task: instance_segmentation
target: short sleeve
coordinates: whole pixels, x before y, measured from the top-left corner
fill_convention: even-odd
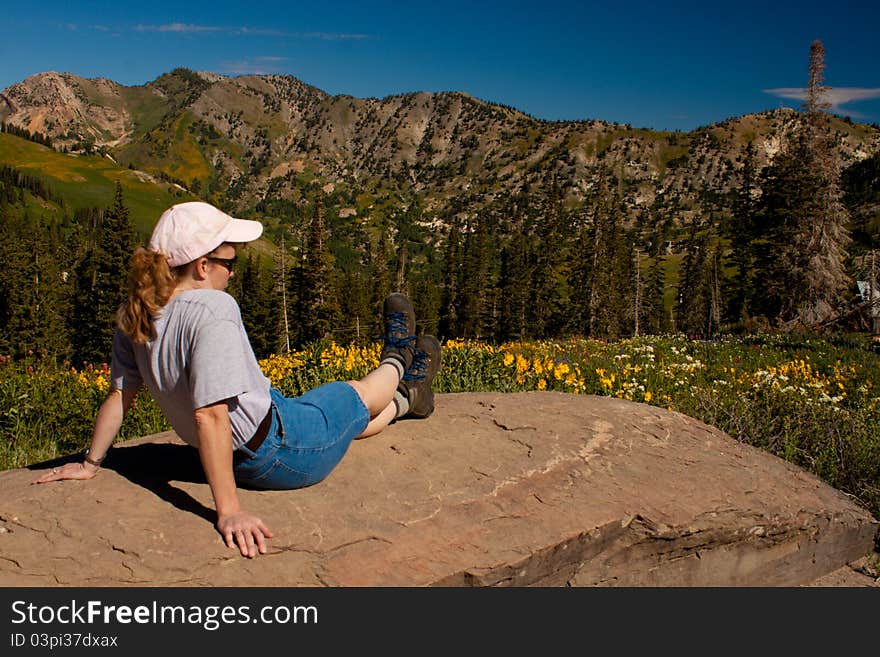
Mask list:
[[[246,356],[240,328],[237,322],[226,319],[215,319],[202,325],[194,336],[189,366],[189,380],[194,409],[201,408],[246,392]]]
[[[114,389],[122,390],[137,389],[142,385],[142,378],[138,369],[134,353],[134,347],[129,337],[118,328],[114,333],[111,361],[111,384]]]

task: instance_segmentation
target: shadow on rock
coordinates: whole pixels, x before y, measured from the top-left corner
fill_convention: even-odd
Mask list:
[[[201,517],[213,524],[216,520],[216,512],[202,504],[184,491],[172,485],[173,481],[200,483],[207,483],[199,458],[198,451],[187,445],[164,443],[145,443],[137,445],[113,448],[102,465],[105,470],[112,470],[132,482],[156,494],[159,498],[181,510],[189,512]],[[27,466],[32,471],[42,470],[82,460],[82,454],[75,454]]]

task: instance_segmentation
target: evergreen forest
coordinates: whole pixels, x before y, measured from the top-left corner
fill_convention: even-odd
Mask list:
[[[877,257],[880,252],[880,152],[844,168],[837,162],[823,94],[821,43],[814,44],[808,97],[793,135],[767,167],[757,168],[751,142],[744,148],[741,182],[728,193],[701,194],[699,209],[677,224],[647,207],[633,219],[620,194],[622,183],[611,168],[599,171],[599,181],[581,203],[567,203],[563,181],[551,176],[547,185],[532,186],[475,209],[464,191],[443,218],[428,213],[417,191],[402,195],[370,220],[325,211],[334,194],[320,179],[303,179],[296,201],[268,195],[254,210],[254,218],[266,218],[265,242],[243,250],[229,290],[238,300],[257,357],[286,352],[316,340],[331,339],[337,343],[370,342],[378,335],[382,299],[392,290],[407,292],[418,311],[418,331],[440,337],[502,342],[581,336],[611,340],[636,335],[679,333],[709,339],[724,333],[785,330],[878,333]],[[116,309],[126,294],[128,261],[133,248],[149,237],[132,219],[124,188],[118,181],[112,201],[107,207],[82,207],[33,173],[2,164],[0,180],[0,354],[16,357],[37,354],[78,365],[108,360]],[[49,146],[45,136],[7,128],[5,139],[25,139]],[[232,213],[235,189],[209,199]]]

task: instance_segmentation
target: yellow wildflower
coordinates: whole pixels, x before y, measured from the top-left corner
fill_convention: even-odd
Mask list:
[[[560,363],[555,367],[553,372],[554,376],[557,380],[561,380],[569,373],[570,369],[569,365],[565,363]]]

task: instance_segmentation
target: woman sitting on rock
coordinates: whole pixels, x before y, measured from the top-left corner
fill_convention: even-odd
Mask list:
[[[197,449],[217,509],[217,528],[230,548],[237,546],[244,557],[266,552],[266,540],[273,535],[261,519],[240,508],[236,483],[267,489],[294,489],[322,481],[341,460],[353,438],[372,436],[402,416],[427,417],[435,408],[431,383],[441,363],[439,342],[432,336],[416,337],[413,307],[403,294],[392,294],[384,301],[385,340],[379,366],[360,381],[327,383],[296,398],[285,398],[262,373],[249,343],[236,301],[224,291],[233,273],[239,246],[257,239],[264,230],[259,222],[232,218],[208,203],[190,202],[173,206],[161,215],[147,248],[138,248],[132,258],[129,299],[120,307],[112,351],[111,390],[97,413],[91,444],[82,463],[68,463],[41,476],[35,483],[95,477],[141,385],[145,385],[179,436]]]

